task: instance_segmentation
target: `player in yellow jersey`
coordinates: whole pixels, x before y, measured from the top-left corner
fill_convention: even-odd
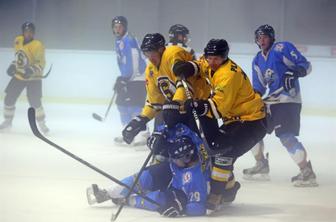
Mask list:
[[[147,94],[146,103],[141,113],[128,124],[123,131],[123,138],[127,143],[131,143],[134,138],[140,131],[145,129],[147,122],[152,119],[163,109],[163,111],[172,109],[172,107],[178,111],[179,113],[180,103],[186,100],[186,98],[182,84],[178,80],[173,72],[173,67],[177,62],[186,61],[191,61],[193,57],[192,55],[181,47],[172,45],[173,46],[165,47],[165,40],[163,36],[157,32],[153,34],[148,34],[145,36],[141,45],[141,49],[145,56],[150,60],[145,72],[146,74],[146,88]],[[206,98],[210,95],[210,88],[204,79],[198,77],[190,78],[190,90],[193,91],[191,85],[200,89],[194,92],[194,97],[199,99]],[[168,125],[173,126],[176,122],[173,124],[169,124],[168,116],[164,116],[164,120]]]
[[[228,57],[229,48],[227,42],[223,39],[212,39],[208,43],[204,50],[204,57],[197,61],[180,62],[174,66],[174,73],[185,78],[189,78],[193,76],[200,76],[209,80],[214,94],[209,98],[205,100],[188,100],[185,104],[185,108],[190,115],[193,109],[195,109],[199,117],[206,116],[217,119],[222,119],[224,123],[219,129],[215,128],[209,131],[204,131],[204,133],[213,135],[209,141],[210,148],[219,151],[212,159],[211,188],[208,200],[208,209],[215,210],[223,203],[233,201],[240,186],[235,180],[233,172],[233,166],[238,157],[242,155],[252,148],[266,133],[264,104],[259,94],[255,93],[247,76],[239,66],[230,59]]]
[[[43,71],[45,64],[45,50],[43,44],[39,41],[34,39],[35,27],[33,23],[27,22],[22,25],[22,35],[16,37],[14,42],[15,54],[15,60],[12,62],[7,70],[7,74],[11,77],[11,79],[5,90],[4,109],[4,121],[0,126],[0,130],[8,129],[12,127],[12,122],[15,112],[15,105],[18,98],[25,88],[27,91],[27,96],[29,104],[36,109],[36,118],[40,128],[43,133],[48,133],[49,129],[45,124],[45,113],[41,103],[42,91],[42,81]]]

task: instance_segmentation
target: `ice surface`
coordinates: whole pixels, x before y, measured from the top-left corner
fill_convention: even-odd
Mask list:
[[[73,221],[88,222],[109,221],[111,214],[118,209],[110,203],[90,207],[87,203],[85,193],[86,187],[93,183],[106,186],[111,184],[109,180],[33,136],[29,128],[26,115],[28,105],[21,101],[18,105],[13,127],[9,133],[0,133],[0,222],[24,222],[61,222]],[[290,183],[290,178],[298,173],[298,169],[278,140],[272,135],[266,137],[265,144],[270,156],[271,182],[249,182],[242,179],[242,169],[254,165],[253,156],[249,152],[236,162],[235,173],[242,186],[234,203],[222,211],[210,217],[174,219],[174,221],[209,221],[270,222],[277,221],[296,222],[325,221],[332,222],[336,221],[336,136],[336,117],[303,115],[302,119],[300,139],[308,151],[308,156],[311,160],[320,186],[316,188],[294,188]],[[120,179],[138,170],[148,153],[147,151],[135,151],[134,148],[119,147],[113,144],[113,137],[118,135],[121,130],[118,114],[114,106],[106,122],[102,123],[95,120],[91,117],[92,111],[103,115],[107,106],[52,104],[44,104],[47,116],[47,125],[52,130],[48,138],[115,177]],[[163,218],[156,213],[126,207],[119,216],[118,221],[172,221],[173,219]]]

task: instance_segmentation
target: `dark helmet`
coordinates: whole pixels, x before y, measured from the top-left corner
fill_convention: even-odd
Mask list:
[[[174,24],[176,25],[171,26],[169,30],[169,38],[172,40],[177,40],[177,35],[187,36],[189,33],[189,32],[188,28],[183,25],[179,24]]]
[[[26,22],[22,24],[21,28],[22,32],[29,30],[30,31],[35,32],[35,25],[31,22]]]
[[[126,18],[127,17],[122,16],[117,16],[113,18],[112,23],[112,30],[115,24],[122,24],[124,27],[126,31],[128,26],[128,22]]]
[[[227,41],[223,39],[211,39],[207,44],[205,48],[204,49],[204,55],[207,56],[220,56],[224,58],[225,59],[227,59],[229,50],[229,47]]]
[[[255,32],[255,42],[257,42],[258,37],[261,35],[265,35],[269,36],[272,40],[274,43],[275,39],[275,33],[273,27],[267,24],[259,26]]]
[[[180,159],[184,157],[189,155],[190,157],[194,155],[196,152],[196,146],[193,142],[191,138],[187,136],[181,136],[176,139],[169,148],[168,152],[170,157],[173,159]]]
[[[152,33],[154,34],[149,33],[151,34],[146,34],[143,40],[141,45],[141,49],[143,52],[154,51],[158,50],[160,48],[165,46],[165,40],[163,36],[159,33]]]

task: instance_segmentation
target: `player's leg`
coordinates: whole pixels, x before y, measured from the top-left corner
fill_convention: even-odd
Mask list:
[[[262,120],[241,122],[236,122],[226,125],[221,126],[221,131],[217,134],[213,144],[214,144],[214,148],[222,150],[221,154],[215,156],[212,159],[213,166],[211,176],[211,183],[210,181],[211,188],[208,200],[208,208],[214,210],[223,203],[232,202],[235,198],[237,192],[241,185],[236,181],[233,173],[234,163],[238,157],[249,151],[254,146],[266,135],[265,121],[263,118]]]
[[[121,123],[123,127],[126,126],[131,119],[131,117],[129,115],[128,111],[128,107],[125,105],[117,105],[117,108],[119,112],[120,116]],[[120,136],[118,136],[114,138],[114,142],[118,144],[124,144],[123,138],[120,134]]]
[[[247,180],[256,180],[267,181],[270,179],[269,174],[269,169],[268,152],[265,156],[264,152],[265,148],[264,142],[265,141],[261,140],[251,149],[251,152],[254,157],[256,161],[256,162],[254,166],[243,170],[243,178]],[[267,134],[271,134],[273,132],[274,128],[271,111],[270,108],[271,105],[267,105],[266,125],[267,129]]]
[[[279,138],[282,144],[286,149],[293,160],[298,166],[300,169],[300,173],[292,178],[293,185],[301,187],[308,186],[317,186],[316,176],[312,168],[311,162],[307,160],[307,152],[305,148],[302,143],[298,140],[297,136],[299,135],[300,127],[300,120],[301,104],[279,104],[280,106],[275,107],[274,113],[275,113],[277,121],[281,122],[281,126],[276,128],[275,131],[276,136]]]
[[[3,130],[11,128],[13,119],[15,114],[15,105],[17,100],[19,96],[22,92],[25,87],[25,82],[12,78],[8,84],[5,90],[6,96],[5,94],[4,103],[4,109],[3,113],[4,117],[4,121],[0,124],[0,130]]]
[[[46,134],[50,131],[48,127],[46,125],[46,120],[45,122],[46,117],[43,106],[41,101],[42,99],[42,80],[33,80],[35,81],[31,81],[27,82],[27,95],[28,101],[31,107],[34,107],[36,110],[36,119],[39,126],[41,130],[44,134]]]
[[[145,171],[142,174],[134,190],[140,193],[146,194],[146,193],[159,190],[165,190],[168,186],[171,180],[172,176],[171,170],[168,162],[167,162],[147,167]],[[133,195],[131,196],[132,198],[128,200],[123,199],[128,193],[128,189],[119,185],[107,187],[106,189],[100,188],[96,185],[94,183],[91,187],[87,188],[87,196],[89,204],[100,203],[104,202],[108,200],[112,200],[116,204],[123,202],[125,202],[129,204],[131,199],[134,200]],[[122,180],[123,183],[131,187],[136,177],[136,174],[128,177]]]

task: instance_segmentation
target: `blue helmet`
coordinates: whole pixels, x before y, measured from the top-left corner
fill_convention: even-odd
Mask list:
[[[188,155],[193,156],[196,151],[196,146],[193,142],[191,138],[187,136],[181,136],[174,140],[174,141],[170,147],[169,148],[169,156],[173,159],[180,159]]]
[[[261,35],[265,35],[269,36],[272,40],[273,43],[275,40],[275,33],[273,27],[267,24],[266,24],[264,25],[259,26],[255,32],[255,42],[257,42],[258,37]]]
[[[126,18],[127,17],[121,16],[117,16],[113,18],[112,23],[112,30],[114,26],[114,25],[118,24],[122,24],[124,27],[126,31],[128,27],[128,22]]]

